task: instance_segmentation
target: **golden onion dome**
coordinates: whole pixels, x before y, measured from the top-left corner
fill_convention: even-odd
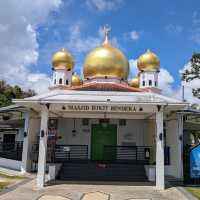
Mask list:
[[[64,69],[71,70],[74,66],[75,63],[73,58],[71,54],[65,49],[64,48],[54,54],[52,58],[52,64],[54,69]]]
[[[107,35],[106,35],[104,41],[101,46],[94,49],[88,54],[85,60],[84,65],[83,71],[85,79],[89,79],[97,77],[114,77],[126,80],[128,76],[129,72],[129,63],[127,59],[123,53],[118,49],[113,47],[109,41]]]
[[[71,85],[74,86],[80,86],[82,84],[82,80],[81,79],[78,75],[74,74],[73,76],[72,74],[72,78]]]
[[[136,76],[131,80],[129,84],[130,84],[131,87],[139,88],[140,83],[140,79],[138,74],[137,76]]]
[[[157,55],[152,52],[149,50],[147,50],[144,54],[139,57],[137,63],[138,69],[141,71],[159,71],[160,67],[160,61]]]

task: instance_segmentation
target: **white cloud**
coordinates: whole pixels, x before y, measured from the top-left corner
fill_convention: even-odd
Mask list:
[[[142,32],[140,31],[132,30],[132,31],[124,33],[123,36],[124,39],[130,41],[131,40],[136,41],[140,39],[141,35]]]
[[[58,8],[61,3],[61,0],[35,0],[33,1],[21,0],[19,4],[18,0],[9,0],[5,1],[0,1],[0,64],[0,79],[4,79],[10,84],[18,84],[22,87],[26,89],[30,88],[36,90],[36,92],[43,92],[48,86],[50,80],[47,75],[39,72],[31,72],[30,65],[37,63],[38,57],[38,49],[39,45],[37,41],[37,29],[38,25],[46,22],[48,16],[50,11]],[[44,78],[44,82],[42,83],[43,78]]]
[[[86,5],[90,8],[88,9],[94,10],[94,9],[101,12],[107,11],[116,10],[122,6],[124,2],[124,0],[86,0]]]
[[[162,90],[162,94],[172,97],[177,99],[182,100],[182,88],[181,84],[173,88],[174,78],[170,72],[166,69],[162,68],[160,69],[159,78],[159,82],[158,84],[160,89]],[[196,88],[199,87],[200,83],[200,80],[194,80],[192,81],[187,83],[183,83],[185,87],[184,92],[185,90],[185,100],[186,100],[190,103],[196,103],[200,104],[200,100],[193,96],[192,92],[192,88]],[[137,59],[131,59],[129,60],[130,70],[129,79],[131,79],[138,73],[137,64]],[[183,70],[191,68],[190,67],[190,63],[187,63],[180,71],[180,74]]]
[[[192,89],[195,89],[200,87],[200,81],[199,79],[195,79],[189,82],[182,82],[182,85],[184,85],[185,96],[184,94],[186,100],[193,103],[197,103],[200,104],[200,100],[197,98],[193,96]],[[183,67],[179,72],[180,74],[187,69],[189,70],[191,68],[191,64],[189,61],[187,64],[183,66]],[[178,91],[178,95],[179,94],[181,93],[181,88],[179,88],[180,91]]]
[[[178,86],[174,87],[173,86],[174,79],[170,72],[165,69],[161,68],[159,76],[159,88],[162,89],[162,93],[168,96],[169,96],[182,100],[182,85],[184,85],[184,90],[185,96],[184,94],[184,99],[190,103],[196,103],[200,104],[200,100],[198,98],[194,97],[192,92],[192,88],[196,88],[199,87],[200,83],[200,80],[194,80],[190,82],[186,83],[184,82],[179,84]],[[181,76],[182,71],[186,69],[189,69],[191,65],[189,64],[191,63],[187,63],[187,64],[183,66],[183,67],[179,72]]]
[[[86,52],[99,45],[101,40],[99,33],[96,37],[92,36],[84,37],[81,35],[81,24],[76,24],[71,27],[70,28],[69,33],[70,31],[69,39],[66,43],[68,48],[72,49],[72,51],[75,51],[79,53]]]
[[[100,45],[103,40],[103,37],[104,35],[102,27],[101,26],[95,36],[90,36],[84,37],[81,33],[81,31],[82,25],[77,23],[70,28],[69,33],[70,31],[69,39],[66,43],[67,48],[71,49],[73,52],[77,53],[83,53],[87,52],[96,47]],[[113,46],[118,47],[120,46],[116,37],[111,37],[110,40],[113,45]]]
[[[168,24],[165,28],[167,32],[175,34],[181,33],[184,29],[185,28],[181,25]]]
[[[191,40],[198,44],[200,44],[200,13],[195,11],[193,14],[192,23],[192,31]]]
[[[160,69],[158,84],[160,89],[162,89],[162,93],[167,95],[170,96],[174,94],[174,89],[173,91],[172,85],[174,81],[174,79],[172,75],[171,75],[169,71],[163,68]]]
[[[137,59],[130,59],[129,62],[130,70],[129,74],[129,78],[132,79],[135,75],[136,77],[136,75],[138,72],[137,63]]]
[[[130,34],[130,38],[133,40],[138,40],[140,37],[140,33],[136,31],[131,31]]]

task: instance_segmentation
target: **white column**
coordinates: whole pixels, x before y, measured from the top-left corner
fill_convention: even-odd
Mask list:
[[[177,166],[179,170],[178,171],[179,174],[178,175],[179,178],[183,178],[183,116],[182,114],[178,114],[178,136],[177,141],[178,151],[177,153],[178,157],[177,155],[178,162],[178,166]]]
[[[46,164],[47,146],[48,128],[48,109],[46,105],[42,105],[41,112],[41,121],[40,134],[39,151],[38,165],[37,180],[37,184],[38,188],[40,188],[44,187],[45,181]]]
[[[165,188],[165,182],[164,165],[164,142],[163,125],[163,111],[159,111],[157,112],[156,113],[156,188],[159,189],[164,190]]]
[[[28,112],[27,111],[24,115],[25,120],[24,129],[24,137],[23,144],[22,159],[22,163],[21,170],[22,174],[25,174],[29,169],[28,155],[29,141],[29,133],[28,128],[29,130],[29,125],[30,113]]]

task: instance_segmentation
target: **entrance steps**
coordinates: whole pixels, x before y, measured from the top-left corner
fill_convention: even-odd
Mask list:
[[[58,179],[62,180],[75,181],[125,181],[130,182],[144,182],[148,181],[145,172],[144,167],[143,165],[131,164],[109,164],[87,163],[64,163],[59,173],[58,178]]]

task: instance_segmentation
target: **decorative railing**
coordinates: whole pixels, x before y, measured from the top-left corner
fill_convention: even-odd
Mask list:
[[[0,157],[6,158],[8,159],[17,160],[21,161],[22,159],[22,158],[23,142],[8,143],[0,142]]]
[[[147,146],[113,146],[107,145],[109,146],[104,146],[104,160],[108,162],[122,162],[144,164],[148,164],[150,159],[151,151],[151,147]]]
[[[88,160],[88,145],[56,145],[55,152],[55,162],[63,162],[71,160]]]
[[[88,145],[69,145],[65,144],[67,145],[48,145],[47,150],[47,162],[49,163],[53,163],[66,162],[72,160],[87,160],[88,158]],[[31,159],[33,162],[37,162],[38,161],[39,145],[40,144],[35,144],[32,149],[32,154]]]
[[[151,156],[156,152],[152,152],[152,147],[150,146],[115,146],[105,145],[104,147],[103,154],[103,158],[101,161],[109,162],[130,163],[145,164],[149,164]],[[87,160],[89,159],[88,154],[88,145],[70,145],[67,144],[63,145],[48,145],[47,150],[47,163],[60,163],[72,161],[82,161]],[[39,148],[39,144],[35,144],[32,149],[31,160],[35,163],[39,162],[38,161]],[[170,163],[170,149],[169,147],[165,147],[165,165],[169,165]]]

